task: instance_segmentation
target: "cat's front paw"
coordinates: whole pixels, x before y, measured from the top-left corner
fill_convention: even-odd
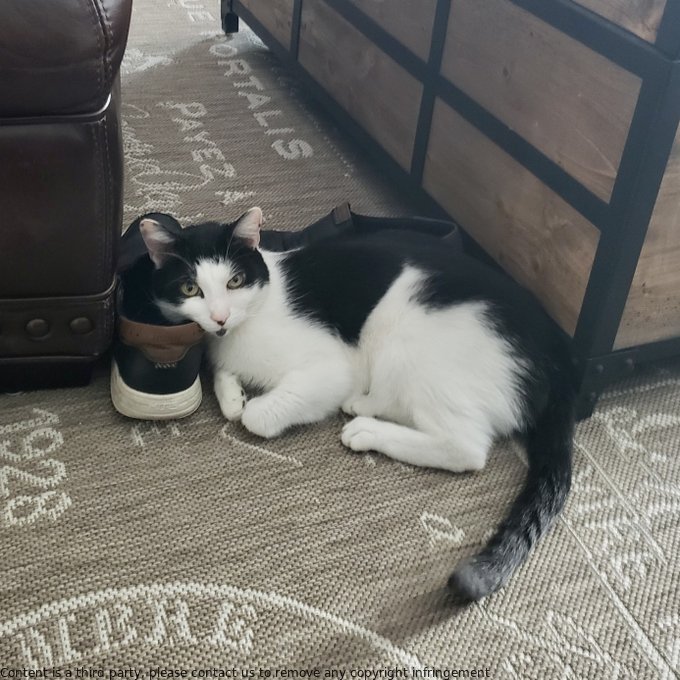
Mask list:
[[[237,421],[241,417],[247,402],[246,394],[237,379],[232,376],[216,376],[215,381],[215,393],[221,410],[226,419],[230,421]]]
[[[356,417],[344,426],[341,435],[341,440],[344,445],[350,449],[357,452],[364,452],[376,449],[378,434],[378,430],[380,423],[376,419],[368,417]]]
[[[277,436],[282,433],[285,428],[277,418],[266,397],[256,397],[248,402],[243,411],[241,418],[241,422],[247,430],[256,435],[265,438],[272,438]]]

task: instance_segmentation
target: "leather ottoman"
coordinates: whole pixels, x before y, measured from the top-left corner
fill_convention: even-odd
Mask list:
[[[116,245],[121,231],[123,155],[119,111],[118,73],[127,40],[132,0],[4,0],[0,5],[0,389],[19,389],[87,381],[93,361],[108,349],[113,335]]]

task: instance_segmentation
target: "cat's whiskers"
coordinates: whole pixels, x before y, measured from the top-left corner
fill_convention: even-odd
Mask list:
[[[232,232],[230,236],[229,242],[228,242],[225,254],[225,258],[229,258],[229,252],[234,238],[235,232],[235,230],[232,230]]]

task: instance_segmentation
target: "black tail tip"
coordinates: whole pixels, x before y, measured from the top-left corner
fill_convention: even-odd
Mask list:
[[[478,561],[474,557],[460,562],[448,580],[448,586],[454,596],[459,600],[466,602],[478,601],[499,589],[504,584],[491,565]]]

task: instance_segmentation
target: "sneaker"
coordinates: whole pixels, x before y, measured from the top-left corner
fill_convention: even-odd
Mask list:
[[[111,374],[111,399],[116,410],[127,417],[146,420],[159,420],[183,418],[197,410],[203,400],[199,372],[203,351],[202,343],[204,331],[195,323],[167,326],[143,323],[131,320],[121,315],[119,318]]]
[[[148,296],[150,276],[154,267],[145,249],[140,250],[141,240],[139,229],[140,217],[132,223],[123,235],[121,242],[122,255],[119,262],[118,316],[111,371],[111,398],[115,409],[126,417],[147,420],[162,420],[186,417],[198,409],[202,400],[202,391],[199,373],[203,352],[204,331],[194,322],[173,325],[164,318]],[[156,219],[172,220],[168,216],[153,214]],[[179,223],[169,226],[180,229]]]

